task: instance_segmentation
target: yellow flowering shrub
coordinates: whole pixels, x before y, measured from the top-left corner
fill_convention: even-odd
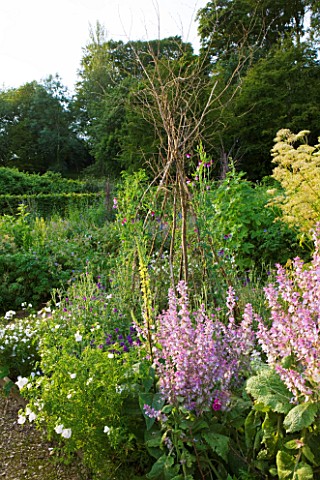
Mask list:
[[[282,129],[277,134],[275,140],[275,144],[272,150],[273,161],[276,165],[273,171],[272,177],[278,181],[282,187],[282,193],[271,191],[269,192],[274,195],[268,205],[277,205],[281,209],[283,216],[283,220],[287,222],[290,226],[298,227],[303,234],[309,234],[310,230],[320,218],[320,144],[313,146],[307,145],[307,137],[310,132],[306,130],[300,131],[297,135],[286,129]]]

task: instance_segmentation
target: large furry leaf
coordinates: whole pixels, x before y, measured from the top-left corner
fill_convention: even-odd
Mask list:
[[[318,404],[312,403],[306,403],[302,404],[299,404],[289,411],[284,420],[283,424],[286,429],[287,433],[291,433],[299,431],[311,425],[317,413],[319,407]]]
[[[275,412],[282,413],[287,413],[291,410],[292,406],[290,402],[292,395],[283,383],[277,373],[270,369],[262,369],[257,375],[250,378],[247,382],[246,390],[254,399],[256,404],[261,404]]]

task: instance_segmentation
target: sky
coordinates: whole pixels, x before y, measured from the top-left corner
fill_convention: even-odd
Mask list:
[[[148,40],[180,34],[184,40],[192,43],[197,52],[199,47],[195,18],[197,10],[206,5],[209,0],[0,0],[0,88],[16,88],[28,82],[35,80],[39,82],[50,75],[60,75],[63,84],[73,91],[84,48],[89,41],[90,27],[94,28],[98,20],[105,28],[108,38],[116,40]]]

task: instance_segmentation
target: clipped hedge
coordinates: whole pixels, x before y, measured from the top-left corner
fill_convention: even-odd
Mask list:
[[[42,175],[36,174],[25,173],[13,168],[4,167],[0,167],[0,190],[2,194],[21,195],[32,194],[69,193],[91,193],[99,191],[101,187],[95,182],[88,180],[82,181],[69,179],[62,177],[60,173],[49,171]]]
[[[15,215],[20,204],[24,204],[28,206],[30,211],[36,216],[47,218],[55,214],[59,214],[62,218],[66,216],[73,210],[82,210],[97,203],[101,200],[102,192],[98,193],[62,193],[48,194],[44,193],[35,195],[0,195],[0,215]]]

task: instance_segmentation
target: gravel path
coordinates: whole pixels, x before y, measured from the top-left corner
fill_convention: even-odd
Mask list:
[[[17,412],[23,405],[23,400],[16,394],[12,394],[7,398],[5,398],[0,386],[0,480],[4,479],[9,480],[29,480],[33,479],[46,480],[90,480],[90,478],[85,472],[83,467],[77,461],[72,465],[56,464],[50,456],[50,450],[51,444],[47,442],[40,432],[35,429],[32,425],[19,425],[17,422]]]

